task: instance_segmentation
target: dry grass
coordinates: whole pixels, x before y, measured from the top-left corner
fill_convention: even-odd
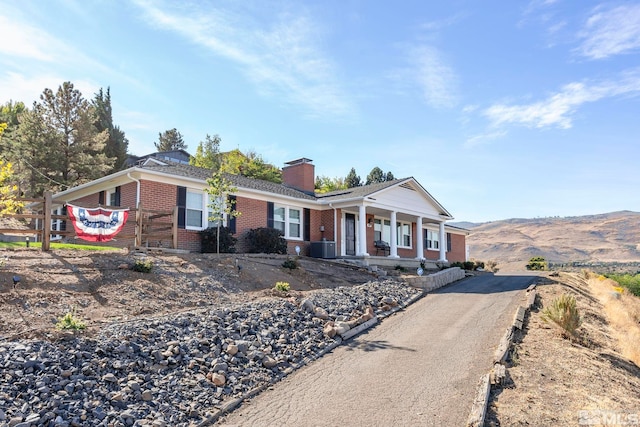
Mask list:
[[[589,274],[588,282],[593,294],[598,298],[603,305],[605,314],[611,326],[612,332],[617,341],[622,355],[640,366],[640,299],[627,291],[619,287],[618,283],[603,276],[597,276],[593,274]]]

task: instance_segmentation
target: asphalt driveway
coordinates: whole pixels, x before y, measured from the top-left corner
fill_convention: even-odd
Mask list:
[[[428,295],[364,333],[348,341],[312,364],[297,371],[217,422],[221,425],[234,426],[462,426],[466,423],[480,377],[490,369],[494,352],[505,330],[510,324],[517,306],[524,299],[524,291],[537,276],[522,274],[499,275],[484,274],[457,282]]]

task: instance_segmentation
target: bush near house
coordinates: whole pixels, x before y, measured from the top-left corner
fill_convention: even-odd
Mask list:
[[[236,253],[235,244],[237,243],[237,239],[233,235],[231,231],[228,227],[211,227],[199,232],[201,240],[201,253],[217,253],[217,234],[220,229],[220,236],[219,249],[220,253]]]
[[[246,240],[248,247],[248,253],[265,253],[286,254],[287,250],[287,245],[285,240],[281,231],[277,229],[268,227],[258,228],[249,230],[246,235]]]

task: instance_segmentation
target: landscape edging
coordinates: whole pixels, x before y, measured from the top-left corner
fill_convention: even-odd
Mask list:
[[[452,283],[461,279],[457,278],[447,283],[442,283],[438,286],[427,290],[423,288],[423,291],[405,301],[401,302],[390,310],[382,313],[346,332],[337,338],[336,341],[330,344],[314,355],[306,358],[300,362],[283,371],[282,374],[268,382],[251,390],[243,396],[234,399],[224,404],[207,417],[204,421],[200,422],[196,427],[204,427],[212,425],[221,417],[232,411],[236,408],[245,400],[255,396],[274,384],[280,381],[298,369],[320,358],[329,352],[332,351],[344,342],[377,324],[379,319],[385,318],[416,302],[430,292]],[[351,334],[348,333],[354,330],[358,331]],[[365,327],[359,328],[365,325]]]
[[[536,285],[534,284],[527,288],[527,302],[525,306],[517,306],[511,326],[507,329],[505,334],[501,340],[494,357],[494,366],[487,374],[483,374],[480,380],[478,391],[470,412],[466,426],[469,427],[483,427],[485,424],[485,420],[490,393],[491,385],[499,383],[503,380],[506,375],[506,367],[505,362],[512,344],[515,330],[521,330],[527,313],[535,303],[536,293]],[[499,376],[496,371],[500,371]]]

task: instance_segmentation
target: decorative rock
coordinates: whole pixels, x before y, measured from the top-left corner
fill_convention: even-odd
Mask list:
[[[215,385],[219,387],[223,386],[226,382],[226,378],[224,374],[218,373],[212,373],[211,378],[211,382]]]
[[[293,367],[313,358],[323,349],[339,340],[338,333],[348,332],[350,327],[367,318],[373,318],[383,298],[402,303],[412,300],[424,291],[392,280],[383,280],[360,285],[312,291],[300,305],[293,299],[272,298],[231,305],[224,301],[185,313],[157,318],[114,323],[103,328],[96,337],[76,336],[54,342],[36,341],[1,341],[0,346],[0,371],[4,376],[0,384],[0,425],[43,425],[61,427],[92,425],[120,427],[138,425],[161,427],[176,425],[205,425],[210,408],[223,406],[233,399],[240,397],[293,371]],[[364,313],[356,318],[352,313]]]
[[[266,368],[272,368],[276,366],[278,362],[276,360],[269,356],[265,356],[262,361],[262,365]]]
[[[334,327],[334,323],[332,322],[327,322],[324,327],[323,330],[324,335],[325,335],[330,338],[333,338],[336,334],[336,330]]]

